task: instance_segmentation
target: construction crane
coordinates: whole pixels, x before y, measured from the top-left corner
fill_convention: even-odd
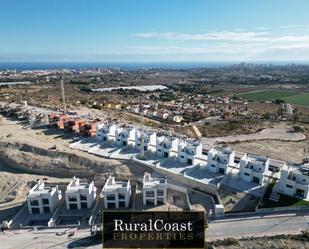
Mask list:
[[[62,76],[60,80],[61,90],[61,95],[63,106],[63,112],[66,116],[67,113],[66,104],[65,96],[64,85],[63,77]]]
[[[144,147],[144,115],[143,110],[142,99],[143,98],[139,97],[139,104],[140,120],[140,129],[141,137],[140,135],[141,140],[140,153],[140,159],[143,160],[144,160],[145,157],[144,152],[145,152]]]

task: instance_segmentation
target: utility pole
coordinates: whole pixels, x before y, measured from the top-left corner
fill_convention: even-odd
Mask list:
[[[66,103],[65,97],[64,84],[63,78],[62,75],[60,80],[61,90],[61,94],[63,106],[63,111],[65,115],[67,114]]]
[[[144,160],[144,150],[145,152],[144,147],[144,117],[142,101],[142,97],[139,97],[139,103],[140,119],[140,127],[141,137],[140,135],[141,140],[140,157],[141,160]]]

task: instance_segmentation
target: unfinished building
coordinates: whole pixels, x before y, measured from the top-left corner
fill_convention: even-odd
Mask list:
[[[30,214],[40,214],[49,213],[53,212],[59,203],[62,197],[61,192],[58,188],[57,186],[47,186],[43,181],[39,180],[35,186],[29,191],[27,198],[27,202],[28,210]]]
[[[166,204],[167,198],[167,178],[165,177],[152,177],[149,172],[148,174],[147,171],[144,175],[143,180],[143,205],[153,205],[157,206],[159,204]]]
[[[93,181],[90,183],[84,180],[85,181],[78,179],[80,178],[73,177],[73,179],[69,184],[66,189],[65,195],[66,201],[66,208],[69,210],[79,209],[78,210],[87,208],[90,209],[96,197],[96,188]]]

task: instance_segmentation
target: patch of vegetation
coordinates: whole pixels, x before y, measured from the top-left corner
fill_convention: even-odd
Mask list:
[[[214,245],[212,246],[226,246],[239,245],[239,240],[238,240],[234,238],[225,238],[227,239],[219,240],[216,241],[210,244]]]
[[[265,90],[264,90],[262,91],[250,92],[246,93],[242,93],[237,96],[239,96],[245,99],[256,101],[273,101],[278,104],[286,102],[287,103],[295,104],[300,105],[309,106],[309,93],[294,92],[288,91]]]
[[[283,99],[288,97],[293,96],[300,94],[301,93],[294,92],[284,91],[266,90],[261,91],[252,92],[244,93],[238,95],[246,99],[260,101],[269,101],[279,99],[283,100]]]
[[[211,242],[207,243],[206,249],[223,248],[232,248],[230,249],[239,248],[246,248],[244,249],[259,248],[263,249],[266,248],[274,248],[272,249],[279,248],[284,248],[288,249],[293,248],[308,248],[309,238],[309,230],[303,230],[300,234],[296,235],[292,235],[286,234],[272,236],[254,237],[243,238],[239,239],[229,238],[222,240],[218,240]]]
[[[263,200],[260,206],[260,208],[273,208],[278,207],[297,206],[309,206],[309,201],[302,200],[284,195],[281,195],[280,193],[280,198],[278,202],[273,201],[269,200],[269,198],[272,192],[272,190],[275,184],[276,184],[276,180],[272,180],[272,181],[269,185],[263,198]]]
[[[296,125],[292,127],[295,132],[304,132],[304,129],[301,127],[297,125]]]
[[[268,186],[266,192],[263,197],[263,199],[260,206],[261,208],[265,208],[265,205],[266,207],[268,201],[270,201],[269,198],[272,192],[272,190],[276,183],[276,181],[274,178]]]
[[[217,136],[234,135],[243,134],[248,134],[257,132],[262,128],[263,122],[264,121],[258,120],[229,120],[229,121],[222,123],[221,123],[214,125],[207,125],[199,128],[203,135],[204,136],[210,137]]]
[[[293,104],[308,106],[309,106],[309,93],[303,93],[305,94],[301,94],[293,96],[288,97],[284,99],[287,102]]]

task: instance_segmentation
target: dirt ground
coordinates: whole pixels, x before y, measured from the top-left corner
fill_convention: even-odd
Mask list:
[[[3,122],[0,126],[0,155],[13,160],[23,166],[31,168],[44,169],[44,167],[54,167],[68,169],[88,169],[88,166],[93,169],[97,169],[97,173],[113,173],[127,175],[131,175],[130,169],[120,161],[98,157],[84,152],[72,149],[69,147],[69,143],[79,138],[79,137],[71,133],[64,133],[56,129],[35,129],[25,128],[17,122],[2,118]],[[51,148],[56,145],[56,149]]]
[[[214,242],[208,245],[208,249],[240,249],[238,248],[247,249],[266,249],[270,248],[275,249],[305,249],[309,248],[309,239],[308,234],[306,235],[300,234],[302,235],[280,235],[271,237],[253,238],[243,239],[239,240],[235,239],[227,239]]]
[[[26,200],[26,196],[31,187],[39,179],[43,179],[49,184],[67,184],[72,179],[68,178],[58,178],[47,176],[30,174],[26,174],[20,173],[16,171],[14,172],[11,168],[7,168],[4,162],[0,161],[0,211],[20,204]]]
[[[274,159],[282,160],[297,163],[302,163],[303,159],[309,156],[309,140],[307,136],[307,139],[303,141],[295,142],[282,141],[272,140],[265,140],[253,141],[234,143],[228,145],[233,149],[244,152],[249,153],[264,155],[268,155],[270,157]]]
[[[301,126],[303,130],[301,133],[305,135],[306,139],[299,141],[285,141],[281,140],[265,139],[249,141],[239,141],[228,143],[228,146],[236,150],[243,152],[256,154],[261,155],[267,155],[274,159],[282,160],[290,162],[298,163],[302,163],[304,158],[309,158],[309,124],[302,124]],[[289,127],[293,126],[293,124],[290,124]],[[286,124],[285,127],[288,127]]]
[[[144,173],[136,166],[116,160],[102,158],[80,151],[69,148],[69,143],[75,139],[74,135],[70,134],[64,134],[56,130],[49,130],[39,129],[35,130],[22,127],[18,122],[12,121],[2,117],[0,122],[0,209],[1,215],[5,214],[6,210],[13,210],[13,208],[18,206],[25,201],[27,193],[34,182],[38,179],[48,179],[47,183],[68,183],[72,176],[74,176],[91,179],[109,174],[128,177],[134,175],[141,175]],[[50,148],[56,144],[56,150]]]
[[[255,208],[258,202],[258,198],[252,195],[225,187],[226,186],[222,186],[219,190],[219,195],[222,202],[224,206],[225,212],[246,212],[253,211]]]
[[[229,143],[255,140],[263,140],[268,139],[286,141],[301,141],[307,138],[306,137],[302,132],[294,132],[291,125],[288,125],[284,123],[278,123],[280,124],[273,125],[255,133],[244,134],[224,136],[222,137],[208,138],[204,138],[202,139],[203,143],[209,144],[222,143]]]

